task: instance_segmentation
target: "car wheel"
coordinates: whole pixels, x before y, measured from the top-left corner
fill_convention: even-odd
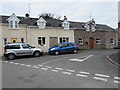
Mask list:
[[[36,57],[40,57],[40,55],[41,55],[39,51],[35,51],[37,52],[34,52],[34,56]]]
[[[78,53],[78,50],[74,50],[73,52],[74,54]]]
[[[9,59],[7,60],[14,60],[15,56],[14,54],[9,54],[7,58]]]
[[[59,51],[55,51],[55,55],[59,55]]]

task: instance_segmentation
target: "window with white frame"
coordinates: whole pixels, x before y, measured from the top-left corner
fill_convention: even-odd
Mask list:
[[[60,39],[60,43],[67,42],[69,42],[69,38],[67,37],[61,37]]]
[[[83,44],[83,38],[79,38],[79,44]]]
[[[110,39],[110,44],[115,44],[115,40],[114,39]]]
[[[5,39],[4,37],[3,42],[4,45],[8,43],[8,39],[6,37]]]
[[[9,22],[9,29],[19,29],[19,21],[20,21],[14,13],[6,20]]]
[[[69,30],[70,22],[69,24],[68,20],[64,20],[64,22],[62,22],[62,26],[64,27],[64,30]]]
[[[85,26],[86,30],[86,31],[90,31],[90,25],[88,24]]]
[[[42,46],[45,45],[45,37],[38,37],[38,44]]]
[[[46,23],[46,21],[41,17],[38,21],[37,19],[37,24],[40,29],[45,29]]]
[[[100,39],[96,39],[96,44],[101,44],[101,40]]]

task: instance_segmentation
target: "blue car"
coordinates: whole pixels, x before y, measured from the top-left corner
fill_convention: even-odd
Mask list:
[[[57,55],[63,53],[77,53],[79,49],[77,45],[76,47],[76,44],[72,42],[63,42],[65,43],[58,44],[50,48],[49,49],[49,54],[53,54]]]

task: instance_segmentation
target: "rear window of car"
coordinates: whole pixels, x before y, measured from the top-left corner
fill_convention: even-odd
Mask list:
[[[20,45],[7,45],[6,44],[5,49],[20,49]]]

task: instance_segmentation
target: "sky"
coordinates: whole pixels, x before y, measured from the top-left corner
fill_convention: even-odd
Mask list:
[[[117,24],[120,19],[120,15],[118,9],[118,1],[120,0],[59,0],[61,1],[55,0],[21,0],[1,0],[0,3],[0,15],[9,15],[9,16],[13,13],[14,13],[18,16],[25,16],[25,14],[30,12],[30,17],[33,17],[38,18],[40,14],[45,13],[51,13],[61,17],[61,21],[63,19],[64,15],[66,15],[69,21],[82,22],[87,22],[91,19],[94,18],[95,22],[98,24],[105,24],[111,27],[116,29],[117,28]],[[120,9],[120,5],[119,3],[119,7]]]

